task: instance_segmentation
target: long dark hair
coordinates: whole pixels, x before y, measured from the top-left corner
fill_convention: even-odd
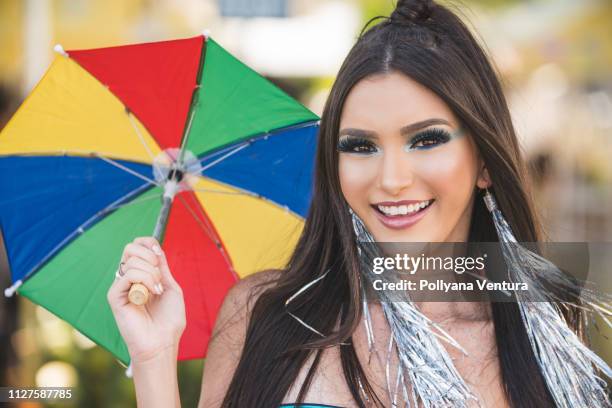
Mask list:
[[[243,352],[222,405],[233,408],[256,407],[269,408],[278,406],[308,359],[314,357],[298,397],[298,403],[302,402],[317,369],[323,348],[339,345],[342,368],[352,396],[359,407],[366,407],[358,386],[360,380],[371,400],[382,406],[365,375],[352,343],[352,335],[361,320],[361,299],[357,254],[348,206],[339,187],[337,137],[342,109],[348,94],[359,81],[371,75],[395,71],[402,73],[431,90],[447,104],[471,135],[489,172],[498,204],[518,240],[528,242],[540,241],[542,232],[534,211],[525,168],[507,105],[497,76],[486,55],[462,21],[450,10],[431,1],[399,1],[391,16],[372,26],[367,25],[342,65],[323,111],[317,150],[313,200],[300,238],[288,265],[271,288],[264,290],[255,303],[250,317]],[[492,313],[502,378],[507,398],[514,408],[555,406],[540,372],[517,307],[516,303],[492,303]],[[468,241],[492,242],[498,240],[491,218],[481,199],[475,199]],[[322,338],[303,326],[287,314],[284,303],[293,293],[329,269],[325,284],[315,285],[291,304],[291,310],[327,337]]]

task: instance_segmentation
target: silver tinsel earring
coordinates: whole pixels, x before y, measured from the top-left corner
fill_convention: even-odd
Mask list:
[[[570,408],[580,407],[599,408],[610,407],[610,402],[606,390],[606,382],[596,374],[598,370],[611,379],[612,372],[609,366],[583,343],[580,339],[569,327],[561,312],[560,306],[571,306],[586,309],[599,314],[609,326],[612,307],[610,295],[600,293],[587,286],[583,286],[545,258],[521,245],[515,237],[509,225],[503,216],[492,193],[487,188],[483,198],[488,210],[492,215],[502,252],[508,271],[508,277],[511,281],[527,283],[529,291],[517,292],[517,300],[521,315],[534,353],[545,381],[557,407]]]
[[[383,291],[373,291],[377,295],[391,332],[386,362],[387,388],[392,407],[398,407],[398,394],[401,388],[404,404],[415,407],[467,407],[470,400],[478,401],[454,366],[451,358],[439,340],[446,341],[467,355],[464,349],[446,332],[417,309],[406,293],[404,299],[398,300],[398,295]],[[372,273],[373,258],[381,255],[373,237],[368,231],[362,221],[353,210],[349,208],[356,237],[356,242],[361,265],[361,275],[370,288],[377,276]],[[363,317],[371,353],[375,343],[367,297],[363,291]],[[390,353],[395,347],[399,360],[394,387],[390,378]]]

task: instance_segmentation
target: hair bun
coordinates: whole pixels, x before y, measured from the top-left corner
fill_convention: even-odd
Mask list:
[[[434,5],[433,1],[429,0],[398,0],[395,10],[391,13],[390,20],[397,22],[405,22],[418,23],[426,21],[431,16]]]

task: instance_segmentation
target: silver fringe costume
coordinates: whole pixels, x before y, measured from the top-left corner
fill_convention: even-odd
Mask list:
[[[544,258],[520,245],[498,207],[492,194],[487,190],[483,200],[491,213],[511,282],[526,282],[531,289],[526,295],[517,294],[519,309],[544,380],[558,408],[603,408],[611,406],[606,390],[606,382],[596,374],[598,370],[612,379],[612,371],[606,363],[588,348],[568,326],[560,310],[560,306],[576,306],[599,314],[608,325],[612,325],[608,317],[612,315],[611,296],[581,285]],[[482,406],[480,402],[461,377],[441,341],[445,341],[467,355],[465,351],[449,334],[419,311],[406,292],[404,300],[398,301],[395,294],[392,300],[389,291],[376,291],[391,333],[385,366],[388,397],[393,407],[418,407],[420,403],[424,408]],[[375,241],[359,217],[350,209],[361,266],[361,278],[371,286],[376,276],[369,272],[373,258],[381,255]],[[370,356],[375,353],[380,362],[376,347],[368,301],[363,283],[362,288],[362,309]],[[398,368],[393,382],[390,372],[390,355],[394,351],[398,354]],[[328,271],[299,290],[286,301],[286,306],[300,294],[327,275]],[[298,317],[288,312],[298,322],[319,335],[324,336]],[[545,287],[553,287],[556,291],[552,292]],[[398,401],[400,390],[403,402]]]

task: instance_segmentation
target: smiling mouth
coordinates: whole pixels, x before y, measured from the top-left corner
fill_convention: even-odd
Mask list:
[[[414,215],[419,213],[423,211],[431,205],[435,200],[431,199],[406,205],[405,204],[393,206],[393,205],[388,206],[386,205],[371,205],[375,210],[386,217],[401,217]]]

